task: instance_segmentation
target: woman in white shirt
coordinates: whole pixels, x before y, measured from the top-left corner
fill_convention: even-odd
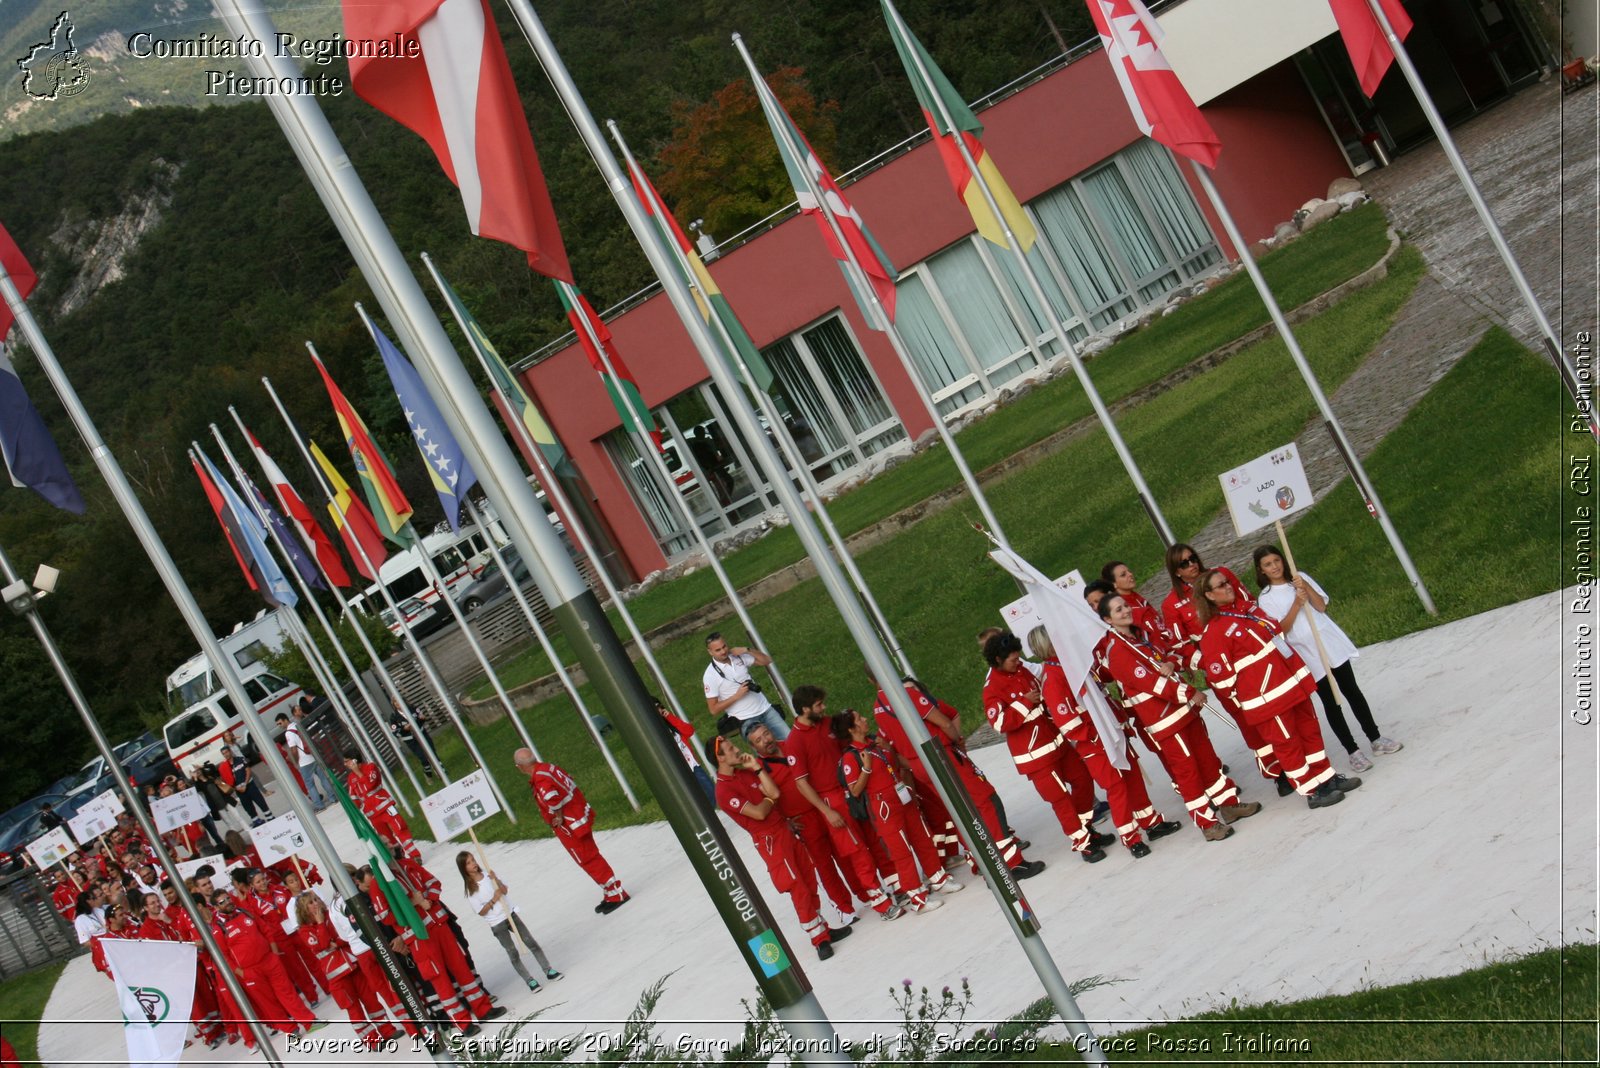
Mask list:
[[[104,922],[105,902],[103,894],[97,886],[79,893],[76,903],[76,914],[73,922],[76,935],[80,945],[89,945],[93,938],[105,934],[107,929]]]
[[[463,879],[464,890],[471,908],[490,925],[492,932],[507,954],[513,967],[532,991],[539,991],[542,985],[527,970],[514,944],[511,929],[514,924],[518,936],[543,968],[546,980],[557,981],[564,977],[552,965],[521,919],[518,907],[508,902],[508,890],[492,871],[485,874],[471,851],[463,850],[457,856],[457,867]]]
[[[1265,613],[1278,621],[1292,647],[1311,670],[1329,724],[1349,755],[1352,772],[1363,773],[1374,767],[1371,759],[1359,748],[1333,695],[1333,682],[1337,684],[1375,753],[1388,755],[1399,751],[1404,745],[1382,734],[1355,679],[1352,662],[1359,654],[1352,641],[1325,612],[1328,595],[1305,571],[1294,576],[1283,554],[1274,546],[1261,546],[1253,553],[1257,581],[1261,589],[1258,604]],[[1313,618],[1333,676],[1326,670],[1311,629]]]

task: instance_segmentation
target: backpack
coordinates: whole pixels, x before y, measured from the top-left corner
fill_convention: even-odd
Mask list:
[[[856,819],[866,822],[870,822],[870,809],[865,791],[860,795],[855,795],[850,792],[843,762],[842,755],[836,767],[836,775],[840,785],[844,788],[847,807],[849,814]],[[867,753],[862,752],[860,758],[865,769]]]

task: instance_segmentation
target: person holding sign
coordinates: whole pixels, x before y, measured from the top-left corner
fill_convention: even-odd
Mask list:
[[[493,871],[485,873],[470,850],[462,850],[457,857],[457,864],[469,906],[490,925],[491,931],[506,953],[514,969],[533,992],[542,990],[541,983],[528,972],[515,946],[512,933],[513,927],[524,945],[534,956],[550,982],[563,978],[562,973],[555,969],[537,941],[528,930],[516,905],[509,903],[507,888]]]
[[[514,754],[514,763],[527,776],[541,816],[578,866],[603,889],[603,900],[594,908],[597,914],[610,914],[631,899],[610,865],[600,853],[593,840],[594,812],[577,784],[563,769],[552,763],[537,761],[530,749],[520,748]]]
[[[1315,690],[1308,667],[1285,640],[1276,622],[1240,605],[1228,577],[1213,569],[1201,573],[1195,586],[1202,596],[1196,603],[1199,617],[1205,626],[1201,647],[1202,664],[1211,687],[1237,705],[1244,720],[1260,732],[1295,790],[1306,797],[1312,809],[1340,803],[1345,792],[1359,787],[1361,779],[1337,776],[1329,762],[1310,696]]]

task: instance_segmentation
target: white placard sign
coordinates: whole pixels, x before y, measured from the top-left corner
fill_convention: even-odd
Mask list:
[[[215,856],[197,857],[190,860],[177,862],[176,866],[180,877],[186,879],[191,878],[195,875],[199,868],[208,864],[217,872],[223,872],[226,866],[223,858],[220,854]]]
[[[64,828],[57,827],[52,829],[26,845],[27,851],[41,871],[63,861],[76,851],[76,847]]]
[[[296,854],[311,850],[310,840],[296,814],[292,811],[273,819],[251,830],[252,840],[264,866],[271,866]]]
[[[1028,634],[1033,628],[1043,624],[1043,620],[1038,614],[1033,605],[1031,596],[1025,595],[1002,607],[1000,613],[1007,628],[1025,642]],[[1085,582],[1078,570],[1074,569],[1055,580],[1054,584],[1065,590],[1078,592],[1080,595]]]
[[[489,786],[484,772],[480,769],[421,799],[423,809],[436,840],[442,842],[463,832],[500,811],[500,807]]]
[[[103,792],[87,803],[79,808],[79,814],[95,809],[108,813],[114,818],[126,810],[120,795],[114,787]]]
[[[160,797],[153,800],[150,806],[151,814],[158,831],[165,833],[210,815],[210,809],[196,788],[190,788],[166,797]]]
[[[102,834],[114,829],[117,825],[115,814],[98,807],[92,802],[67,820],[67,824],[77,842],[86,845]]]
[[[1297,446],[1292,442],[1218,476],[1237,536],[1243,537],[1288,515],[1312,506],[1313,498]]]

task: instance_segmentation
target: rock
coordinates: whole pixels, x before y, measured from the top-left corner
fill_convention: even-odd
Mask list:
[[[1341,212],[1342,208],[1337,202],[1329,201],[1324,201],[1311,211],[1300,224],[1302,232],[1307,231],[1327,220],[1336,216]]]
[[[913,444],[913,451],[920,451],[930,447],[938,440],[938,434],[936,429],[930,427],[921,433]]]
[[[1341,177],[1332,181],[1328,187],[1327,200],[1338,200],[1352,192],[1360,192],[1363,188],[1362,184],[1358,179],[1350,177]]]
[[[1095,335],[1085,340],[1078,350],[1080,354],[1085,357],[1091,356],[1103,351],[1113,345],[1113,339],[1104,335]]]
[[[1276,228],[1272,240],[1274,247],[1278,246],[1298,235],[1299,227],[1293,222],[1282,222]]]
[[[1304,213],[1308,213],[1324,202],[1322,198],[1316,198],[1314,197],[1303,204],[1298,210],[1297,214]]]
[[[1364,191],[1359,189],[1346,193],[1337,198],[1329,198],[1337,201],[1343,210],[1347,211],[1362,204],[1369,202],[1370,198]]]
[[[1254,242],[1249,248],[1249,252],[1253,258],[1258,259],[1271,249],[1270,239]]]

